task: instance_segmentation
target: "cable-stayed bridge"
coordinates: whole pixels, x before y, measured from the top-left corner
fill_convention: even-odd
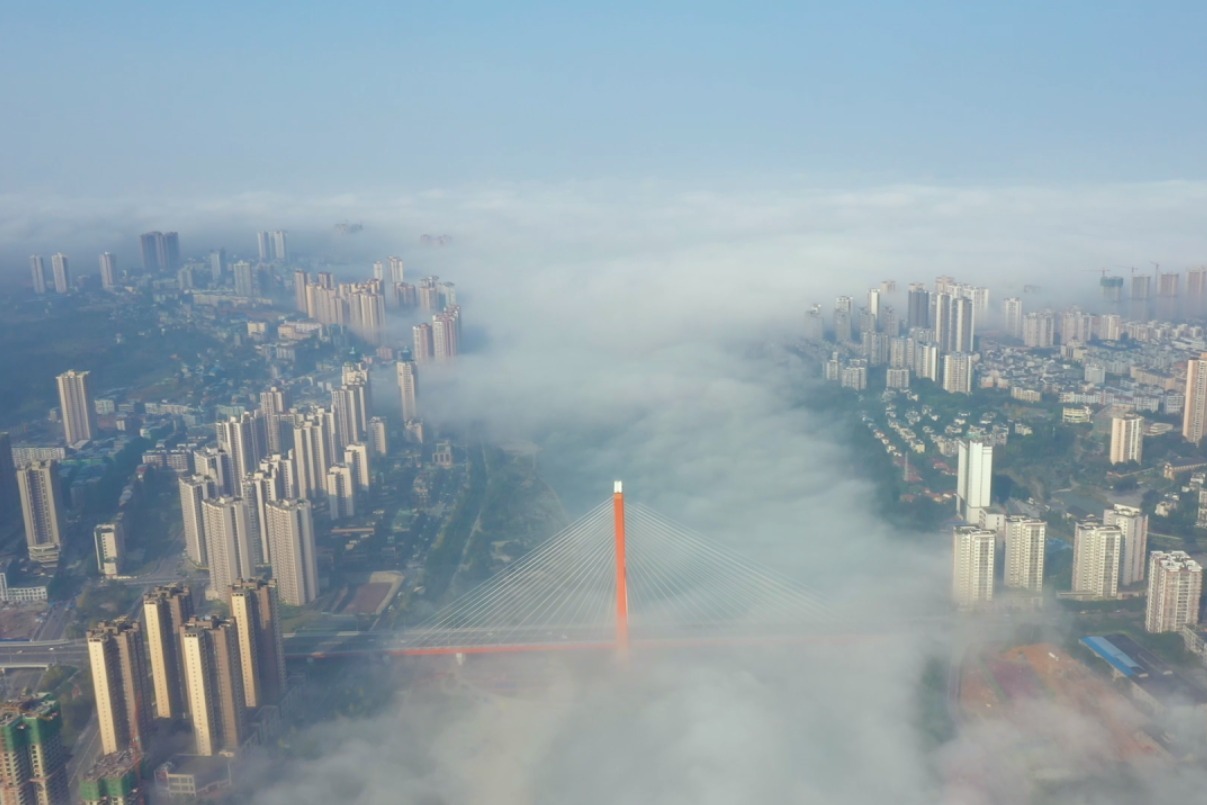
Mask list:
[[[287,646],[289,656],[326,656],[374,651],[395,655],[432,655],[587,649],[629,650],[630,646],[801,638],[833,630],[835,618],[819,597],[789,580],[670,521],[646,506],[627,505],[619,482],[612,497],[472,591],[448,604],[424,621],[401,632],[354,634],[328,637],[296,635]]]
[[[784,577],[669,520],[644,505],[627,505],[619,482],[610,498],[472,591],[460,597],[414,626],[396,632],[301,632],[285,637],[286,656],[293,659],[367,655],[419,656],[594,649],[609,649],[624,652],[635,646],[732,644],[737,642],[812,639],[846,631],[818,596]],[[0,667],[44,667],[52,663],[86,663],[85,641],[61,640],[40,644],[0,644]]]

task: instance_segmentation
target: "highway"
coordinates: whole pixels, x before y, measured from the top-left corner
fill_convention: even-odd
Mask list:
[[[43,668],[56,664],[61,664],[82,667],[87,661],[86,641],[59,639],[58,640],[0,643],[0,668],[8,669],[29,668]]]

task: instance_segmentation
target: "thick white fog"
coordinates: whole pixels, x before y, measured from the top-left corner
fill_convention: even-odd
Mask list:
[[[202,203],[129,203],[58,210],[0,199],[0,244],[16,272],[29,252],[75,248],[133,254],[139,230],[178,229],[186,254],[220,246],[249,252],[257,228],[289,228],[295,250],[364,266],[391,253],[404,257],[410,278],[433,273],[456,283],[472,347],[449,376],[420,377],[425,417],[451,424],[485,421],[494,437],[537,443],[542,467],[574,518],[623,479],[631,496],[827,596],[841,616],[878,637],[802,647],[633,656],[627,663],[548,660],[546,682],[513,697],[483,693],[468,682],[401,688],[390,706],[372,718],[317,727],[326,750],[319,757],[267,775],[256,802],[271,803],[684,803],[847,803],[1026,802],[1025,784],[995,772],[989,800],[951,784],[953,763],[1026,738],[1009,725],[934,749],[919,729],[919,686],[927,660],[948,661],[951,644],[931,616],[947,597],[949,536],[908,534],[876,514],[871,483],[845,461],[844,434],[798,404],[810,381],[784,345],[800,334],[806,307],[820,302],[828,314],[838,293],[860,296],[883,280],[896,280],[899,310],[907,284],[945,274],[991,287],[992,305],[1037,283],[1052,300],[1094,302],[1098,269],[1162,262],[1175,270],[1207,261],[1207,184],[1171,183],[1068,188],[889,187],[860,190],[680,191],[664,187],[522,186],[420,193],[392,198],[299,199],[265,195]],[[1052,712],[1073,765],[1096,752],[1094,731]],[[1162,801],[1184,782],[1163,773],[1134,783],[1149,801]],[[363,221],[363,234],[330,235],[334,222]],[[446,248],[420,246],[424,232],[451,235]],[[878,623],[887,617],[909,626],[887,638]],[[1106,791],[1094,801],[1142,801]]]

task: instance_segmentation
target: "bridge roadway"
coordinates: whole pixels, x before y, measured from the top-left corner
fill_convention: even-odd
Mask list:
[[[461,629],[432,632],[416,629],[400,633],[382,632],[297,632],[284,635],[285,655],[290,659],[315,659],[373,655],[412,656],[536,651],[609,649],[615,646],[614,631],[605,627],[562,627],[536,626],[522,629],[511,628],[503,632],[484,629]],[[905,628],[858,629],[847,625],[822,631],[813,629],[753,627],[749,629],[719,628],[715,624],[661,629],[656,633],[633,629],[631,642],[636,647],[733,645],[738,644],[771,644],[783,642],[819,643],[860,641],[917,631],[916,623]],[[83,666],[88,662],[86,640],[61,640],[0,642],[0,669],[44,668],[56,664]]]

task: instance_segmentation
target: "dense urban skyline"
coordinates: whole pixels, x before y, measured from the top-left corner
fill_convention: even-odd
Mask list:
[[[1193,802],[1206,781],[1207,631],[1199,629],[1207,513],[1207,201],[1200,4],[908,5],[754,7],[688,4],[582,9],[545,3],[315,7],[100,8],[75,1],[8,13],[0,66],[11,80],[0,228],[0,378],[0,502],[0,726],[8,743],[0,787],[103,805],[234,791],[265,805],[402,800],[479,803],[898,802]],[[801,606],[783,618],[779,594]]]

